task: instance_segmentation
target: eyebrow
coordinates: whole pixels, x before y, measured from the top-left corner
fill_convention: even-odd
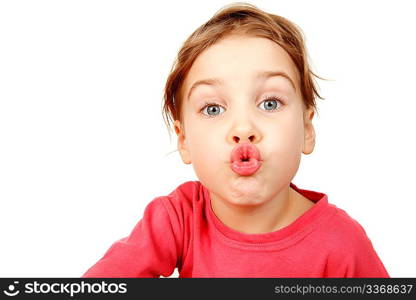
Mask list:
[[[266,79],[272,77],[277,77],[277,76],[285,78],[289,81],[294,90],[296,91],[296,88],[294,82],[287,73],[286,73],[282,71],[262,71],[257,74],[256,78],[259,79]],[[212,86],[219,85],[223,85],[224,83],[225,82],[221,79],[217,78],[209,78],[205,79],[202,79],[195,82],[194,82],[189,90],[187,97],[187,99],[189,99],[192,93],[198,86],[203,85],[208,85]]]

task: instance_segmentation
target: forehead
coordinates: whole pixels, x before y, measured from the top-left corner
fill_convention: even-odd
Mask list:
[[[255,83],[259,80],[265,80],[269,78],[278,82],[283,88],[292,89],[295,93],[298,88],[298,73],[295,65],[287,52],[278,44],[268,39],[259,37],[239,36],[230,36],[209,47],[196,58],[183,83],[183,91],[185,99],[202,85],[216,85],[241,86],[241,84],[250,85]]]

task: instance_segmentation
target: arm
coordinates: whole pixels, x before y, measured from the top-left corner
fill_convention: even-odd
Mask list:
[[[161,198],[156,198],[148,204],[144,212],[143,218],[136,225],[128,237],[123,238],[113,243],[101,259],[88,269],[82,277],[153,277],[157,278],[161,275],[167,277],[171,275],[177,265],[181,249],[178,231],[178,226],[172,224],[168,213]]]

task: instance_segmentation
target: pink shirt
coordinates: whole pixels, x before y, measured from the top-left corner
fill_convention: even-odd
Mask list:
[[[170,276],[177,267],[181,277],[390,277],[374,249],[363,227],[343,210],[328,202],[328,198],[325,194],[309,190],[304,190],[291,183],[291,187],[316,204],[289,225],[273,232],[261,234],[245,234],[229,228],[218,219],[212,209],[208,190],[198,181],[189,181],[180,185],[167,196],[156,197],[146,207],[142,218],[128,236],[113,243],[100,260],[87,270],[83,277],[151,277]]]

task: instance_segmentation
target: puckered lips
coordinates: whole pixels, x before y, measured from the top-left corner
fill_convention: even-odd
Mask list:
[[[256,146],[250,143],[246,142],[238,145],[234,148],[231,154],[230,160],[231,164],[230,166],[233,171],[239,175],[244,176],[249,176],[253,174],[261,167],[262,161],[260,153]]]

